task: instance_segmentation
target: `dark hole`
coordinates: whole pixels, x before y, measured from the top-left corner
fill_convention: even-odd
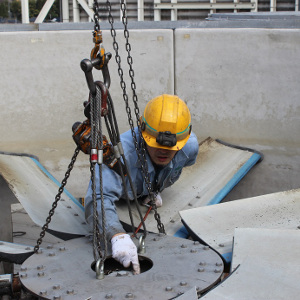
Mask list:
[[[132,266],[131,266],[128,268],[126,268],[121,264],[111,257],[109,257],[105,260],[104,265],[104,274],[107,275],[113,272],[124,271],[130,271],[132,270]],[[145,272],[151,269],[153,265],[153,262],[148,258],[143,256],[139,256],[139,261],[140,265],[141,273]],[[95,271],[95,268],[96,262],[93,262],[91,265],[92,270]]]

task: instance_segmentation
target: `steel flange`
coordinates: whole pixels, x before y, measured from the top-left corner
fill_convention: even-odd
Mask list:
[[[146,241],[146,252],[139,256],[141,271],[141,275],[133,275],[130,269],[126,269],[109,257],[105,260],[105,275],[103,280],[97,280],[94,266],[91,239],[87,237],[72,240],[41,249],[26,260],[21,266],[20,279],[23,286],[33,294],[43,299],[154,299],[170,299],[183,294],[195,286],[199,294],[207,290],[218,282],[223,272],[223,262],[220,256],[208,247],[194,241],[158,234],[148,233]]]

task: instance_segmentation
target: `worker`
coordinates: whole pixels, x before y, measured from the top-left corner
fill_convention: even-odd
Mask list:
[[[153,191],[156,196],[155,201],[157,207],[162,205],[161,191],[170,186],[179,178],[183,167],[189,166],[195,163],[198,152],[198,144],[196,136],[191,130],[191,117],[190,112],[185,102],[177,96],[164,94],[152,99],[146,106],[141,121],[141,128],[142,134],[145,144],[141,146],[139,132],[137,128],[135,130],[138,142],[141,147],[145,147],[146,151],[146,161]],[[112,257],[119,262],[126,268],[132,264],[133,270],[133,274],[139,274],[140,270],[137,249],[129,234],[126,233],[120,222],[116,211],[115,202],[125,197],[123,183],[120,175],[116,172],[103,164],[103,195],[106,220],[106,236],[108,241],[111,241],[112,249]],[[120,135],[129,171],[138,199],[144,197],[144,203],[149,202],[148,191],[144,183],[143,177],[131,132],[130,130]],[[89,224],[93,224],[92,185],[90,181],[85,201],[85,209],[86,219]],[[101,216],[99,177],[96,177],[96,192],[98,204],[97,207],[99,216]],[[135,199],[127,179],[127,187],[130,200]],[[102,232],[101,222],[99,222],[100,231]]]

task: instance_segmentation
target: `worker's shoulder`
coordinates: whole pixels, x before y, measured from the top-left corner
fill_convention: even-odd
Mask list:
[[[188,146],[192,148],[197,148],[198,150],[199,144],[197,138],[198,137],[194,134],[196,133],[191,132],[191,134],[186,144]]]
[[[183,151],[189,156],[197,155],[198,153],[199,148],[199,144],[197,138],[197,136],[192,132],[187,142],[183,148]]]
[[[131,130],[129,130],[125,132],[120,135],[122,144],[125,154],[130,154],[131,152],[135,152],[135,143],[133,139]],[[137,143],[139,143],[139,135],[137,131],[135,131],[137,139]]]

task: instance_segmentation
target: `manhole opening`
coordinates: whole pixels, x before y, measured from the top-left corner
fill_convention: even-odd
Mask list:
[[[132,266],[128,267],[130,268],[125,268],[125,267],[110,256],[109,258],[108,256],[104,263],[104,274],[107,275],[108,275],[114,272],[125,271],[130,271],[132,270]],[[143,256],[139,256],[139,260],[141,273],[147,272],[149,270],[153,267],[153,261],[148,258]],[[93,262],[91,265],[92,270],[95,271],[95,268],[96,262]]]

